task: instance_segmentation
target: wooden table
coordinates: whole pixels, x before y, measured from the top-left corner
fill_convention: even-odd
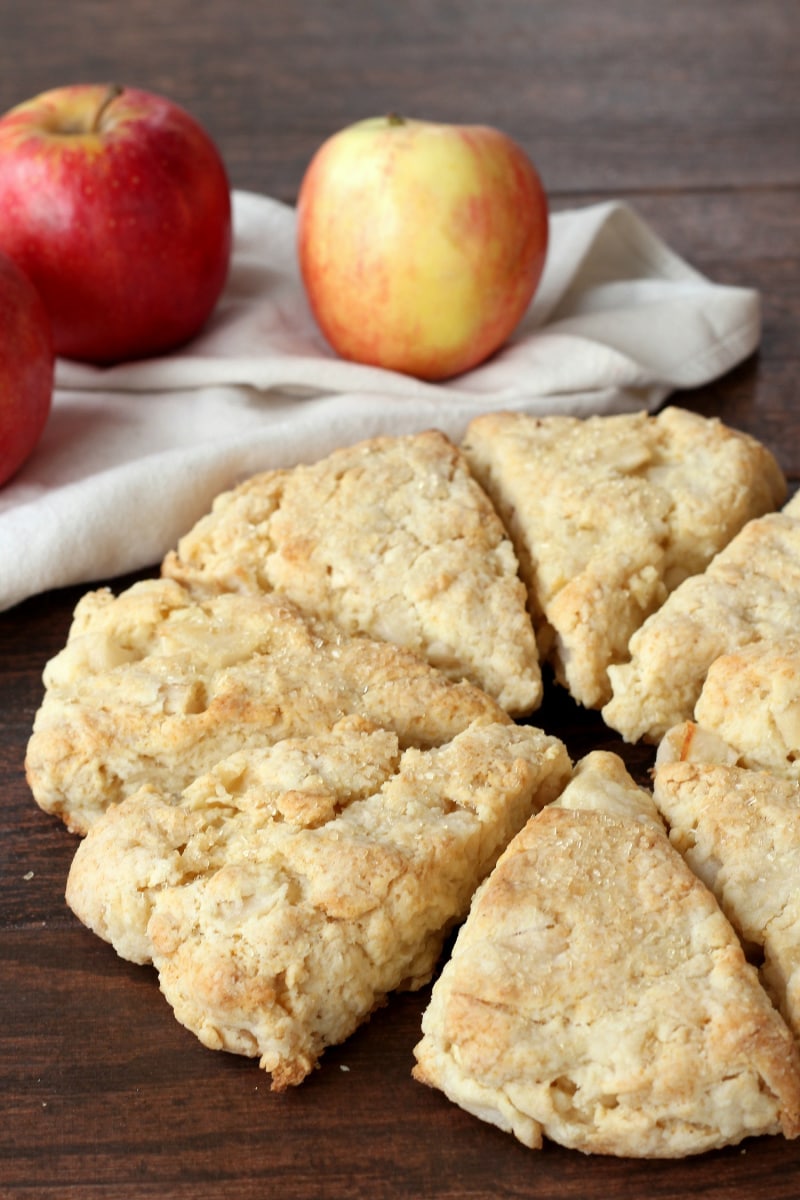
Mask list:
[[[724,379],[676,400],[757,435],[775,452],[794,488],[800,476],[800,83],[800,8],[795,0],[709,0],[669,5],[649,0],[568,0],[557,5],[538,0],[359,2],[252,0],[127,0],[125,6],[29,0],[0,8],[0,109],[61,82],[115,79],[164,92],[190,108],[218,141],[235,185],[293,201],[305,165],[322,138],[354,119],[394,109],[438,119],[495,123],[522,141],[539,165],[555,210],[610,197],[626,197],[681,254],[719,281],[757,286],[763,295],[764,330],[760,353]],[[46,660],[62,646],[79,588],[35,597],[0,617],[0,797],[0,1197],[93,1200],[389,1198],[616,1197],[795,1198],[800,1194],[800,1144],[765,1138],[693,1160],[673,1163],[589,1158],[551,1146],[536,1155],[410,1079],[411,1055],[428,992],[396,997],[299,1088],[276,1096],[253,1062],[206,1050],[175,1022],[150,970],[125,963],[71,917],[62,894],[75,841],[33,804],[21,768]],[[541,714],[542,723],[559,730],[576,756],[593,744],[620,747],[598,719],[556,696]],[[636,771],[645,770],[648,751],[624,751]]]

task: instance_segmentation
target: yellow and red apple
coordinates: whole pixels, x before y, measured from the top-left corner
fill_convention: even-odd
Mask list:
[[[103,85],[75,85],[51,90],[13,108],[0,119],[0,248],[17,262],[39,290],[51,318],[57,354],[101,364],[162,353],[185,342],[199,331],[215,306],[226,277],[231,249],[231,203],[228,176],[217,148],[205,130],[179,105],[146,91]]]
[[[12,477],[29,457],[40,440],[51,409],[54,373],[54,352],[50,322],[43,301],[30,281],[12,260],[0,252],[0,486]]]
[[[298,198],[298,252],[301,274],[312,312],[331,347],[343,358],[398,371],[423,379],[438,380],[458,375],[484,361],[507,340],[529,307],[544,268],[548,237],[548,203],[538,172],[521,146],[504,133],[488,126],[448,125],[390,116],[359,121],[329,138],[314,155],[303,178]]]

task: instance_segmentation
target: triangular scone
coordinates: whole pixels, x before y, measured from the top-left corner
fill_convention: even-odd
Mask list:
[[[318,463],[261,474],[217,498],[212,509],[165,559],[162,572],[195,589],[210,591],[281,591],[305,610],[331,620],[350,635],[360,631],[412,650],[454,679],[468,679],[492,695],[512,716],[532,712],[541,701],[541,680],[536,642],[513,547],[488,497],[471,476],[458,449],[441,433],[431,431],[415,435],[377,438],[338,450]]]
[[[716,763],[730,765],[737,765],[738,756],[736,750],[715,732],[705,728],[692,721],[685,721],[669,729],[659,743],[656,755],[656,767],[676,762]]]
[[[269,745],[285,737],[326,731],[345,714],[361,715],[398,734],[401,746],[429,746],[443,743],[474,722],[511,721],[498,703],[472,685],[452,682],[409,651],[364,637],[348,637],[330,623],[312,620],[279,595],[224,595],[196,600],[174,580],[150,580],[137,583],[117,597],[105,590],[88,593],[77,606],[67,645],[44,669],[45,693],[28,747],[26,765],[29,783],[39,807],[59,816],[73,832],[84,833],[106,808],[147,783],[176,796],[188,783],[230,753],[246,747]]]
[[[785,499],[786,482],[772,454],[753,438],[686,410],[669,407],[655,417],[642,413],[580,418],[564,416],[537,418],[521,413],[493,413],[476,418],[469,426],[462,447],[473,471],[494,502],[512,536],[535,620],[541,653],[551,661],[560,682],[586,707],[601,707],[611,696],[607,667],[626,659],[630,636],[685,577],[703,570],[711,558],[752,518],[776,508]]]
[[[710,666],[694,711],[694,720],[686,721],[669,729],[659,743],[656,759],[658,765],[680,761],[708,764],[713,763],[744,767],[800,782],[800,641],[788,641],[778,647],[762,640],[737,652],[720,656]]]
[[[717,658],[761,641],[775,645],[797,637],[800,606],[800,493],[780,511],[749,522],[703,572],[684,581],[631,638],[630,661],[608,668],[614,696],[602,710],[604,721],[631,743],[643,739],[657,743],[671,727],[691,718],[710,667]]]
[[[670,826],[670,838],[697,875],[705,881],[746,943],[763,948],[762,977],[796,1035],[800,1038],[800,794],[800,783],[734,766],[685,762],[663,763],[656,768],[654,792],[656,803]]]
[[[478,891],[424,1015],[414,1077],[440,1089],[458,1105],[538,1149],[545,1137],[582,1152],[641,1157],[679,1157],[738,1142],[746,1136],[782,1132],[790,1138],[800,1133],[800,1059],[791,1035],[745,960],[739,941],[711,893],[690,871],[630,782],[632,818],[570,806],[570,789],[526,824]],[[599,791],[606,789],[604,764],[595,760]],[[587,770],[579,784],[585,802],[591,775]]]
[[[465,914],[474,890],[510,839],[538,807],[554,798],[569,778],[570,762],[562,743],[536,729],[502,724],[471,728],[440,749],[401,751],[395,736],[352,717],[324,736],[288,740],[265,751],[234,755],[188,787],[177,806],[149,787],[107,812],[77,849],[66,895],[77,916],[127,957],[156,964],[162,990],[178,1018],[209,1047],[259,1057],[277,1089],[302,1081],[326,1046],[342,1041],[395,989],[420,987],[431,975],[448,928]]]
[[[637,785],[630,775],[622,759],[611,751],[591,751],[576,764],[569,783],[556,802],[558,806],[574,810],[595,811],[618,817],[655,825],[659,831],[664,832],[663,821],[650,791]]]
[[[787,642],[779,646],[760,643],[733,654],[721,656],[710,667],[695,709],[695,720],[701,729],[715,733],[735,750],[738,765],[800,781],[800,642]],[[800,611],[798,611],[796,635],[800,638]]]

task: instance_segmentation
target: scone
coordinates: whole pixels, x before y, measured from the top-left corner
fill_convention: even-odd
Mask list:
[[[738,652],[720,657],[710,667],[694,712],[695,721],[704,730],[714,732],[735,751],[738,765],[800,781],[800,640],[775,646],[762,642]],[[796,633],[800,639],[800,611]]]
[[[651,792],[635,783],[621,758],[613,752],[596,750],[585,755],[575,766],[568,785],[555,802],[560,807],[573,810],[594,811],[608,815],[654,825],[659,831],[664,832],[664,824]]]
[[[739,651],[720,656],[710,666],[694,711],[694,718],[669,728],[657,746],[656,766],[676,762],[715,763],[768,772],[779,777],[800,782],[800,640],[788,641],[778,646],[765,641],[759,641]]]
[[[692,869],[710,887],[745,943],[763,952],[762,978],[796,1035],[800,1038],[800,795],[800,783],[730,765],[684,761],[658,764],[655,775],[654,796],[659,809],[670,824],[670,838]]]
[[[338,450],[318,463],[262,473],[216,499],[212,509],[163,561],[163,573],[198,591],[283,592],[303,609],[332,621],[348,634],[363,632],[414,651],[453,679],[467,679],[489,693],[513,716],[531,713],[541,701],[541,680],[536,643],[513,547],[489,499],[471,476],[457,448],[439,431],[415,435],[377,438]]]
[[[655,759],[655,767],[676,762],[716,763],[730,765],[738,765],[738,752],[713,730],[707,729],[690,720],[671,727],[658,744]]]
[[[619,810],[620,767],[613,772],[614,813],[602,812],[590,798],[593,774],[601,797],[608,789],[608,761],[592,758],[578,776],[579,794],[572,799],[570,783],[559,800],[532,818],[506,849],[493,872],[479,889],[424,1014],[414,1073],[417,1080],[440,1089],[462,1108],[512,1134],[530,1148],[540,1148],[543,1137],[583,1152],[636,1157],[678,1157],[736,1143],[747,1136],[779,1132],[794,1138],[800,1131],[800,1059],[791,1035],[745,959],[739,941],[709,890],[690,872],[631,779],[627,815]]]
[[[630,661],[609,667],[613,696],[602,710],[604,721],[627,741],[658,742],[671,727],[691,718],[709,669],[716,659],[759,642],[775,645],[798,638],[800,628],[800,492],[780,511],[750,521],[714,559],[703,573],[685,580],[630,639]]]
[[[359,718],[347,718],[328,733],[234,755],[186,788],[177,805],[150,785],[106,813],[79,845],[69,877],[66,898],[80,919],[129,959],[154,962],[163,992],[178,1018],[209,1047],[259,1057],[276,1090],[302,1081],[325,1048],[346,1038],[394,988],[416,988],[429,979],[448,929],[466,913],[472,893],[510,839],[542,804],[552,800],[568,780],[571,764],[563,744],[536,729],[507,723],[472,727],[438,749],[402,751],[396,736]]]
[[[77,606],[67,645],[44,669],[45,692],[26,754],[27,781],[39,806],[61,818],[72,831],[83,834],[108,806],[148,783],[164,794],[175,795],[219,760],[239,749],[272,744],[286,737],[325,731],[346,714],[360,715],[397,734],[402,747],[442,744],[474,722],[511,722],[498,703],[470,684],[452,682],[409,651],[364,637],[349,637],[326,621],[314,621],[281,596],[227,594],[196,600],[174,580],[148,580],[136,584],[115,598],[107,589],[87,594]]]
[[[513,539],[535,620],[541,653],[553,664],[557,678],[582,705],[599,708],[611,698],[607,667],[626,660],[630,636],[684,578],[703,570],[713,556],[751,519],[776,508],[785,498],[787,484],[773,456],[759,442],[714,420],[670,406],[654,417],[643,413],[578,418],[565,416],[536,417],[512,412],[486,414],[470,422],[462,448],[474,474],[492,498]]]

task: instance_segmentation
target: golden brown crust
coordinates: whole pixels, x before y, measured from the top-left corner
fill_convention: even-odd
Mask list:
[[[719,657],[710,667],[695,709],[695,720],[702,729],[713,732],[735,751],[735,761],[742,766],[765,771],[787,778],[800,780],[800,643],[787,641],[778,646],[761,641],[738,652]]]
[[[350,717],[328,733],[232,756],[189,787],[177,803],[149,787],[130,797],[97,821],[76,853],[67,888],[68,901],[81,920],[127,957],[156,964],[162,989],[177,1017],[209,1047],[259,1057],[277,1089],[302,1081],[326,1046],[343,1040],[397,987],[418,987],[430,978],[448,928],[466,913],[472,893],[509,840],[531,814],[558,794],[569,776],[570,763],[563,744],[535,729],[506,723],[471,727],[439,749],[400,751],[396,736]]]
[[[403,437],[380,437],[341,449],[317,463],[259,475],[217,498],[213,508],[165,559],[162,572],[196,590],[281,591],[302,608],[335,623],[349,635],[359,632],[411,649],[454,679],[467,678],[496,698],[513,716],[529,713],[541,703],[541,682],[536,644],[513,547],[493,506],[471,475],[458,449],[441,433],[430,431]]]
[[[327,622],[312,620],[281,596],[227,594],[196,600],[174,580],[149,580],[137,584],[116,597],[106,590],[87,594],[78,605],[68,644],[45,668],[45,694],[28,747],[25,769],[35,798],[42,808],[59,816],[75,832],[84,833],[106,808],[147,783],[175,796],[199,774],[236,749],[274,743],[285,737],[327,730],[346,713],[363,716],[397,733],[402,746],[441,744],[475,721],[509,721],[498,703],[468,683],[454,683],[409,651],[364,637],[348,637]]]
[[[732,765],[683,761],[660,764],[656,770],[654,794],[658,806],[670,824],[670,838],[697,875],[710,887],[746,945],[764,950],[763,979],[795,1033],[800,1039],[800,837],[800,783]]]
[[[786,482],[773,456],[759,442],[714,420],[670,406],[654,418],[644,413],[578,418],[559,416],[536,418],[519,413],[492,413],[476,418],[469,426],[462,448],[476,476],[492,498],[514,541],[543,653],[551,660],[559,679],[581,704],[598,708],[611,697],[607,668],[626,659],[630,636],[684,578],[701,570],[748,520],[776,508],[786,496]]]
[[[800,511],[788,504],[783,510],[749,522],[702,574],[685,580],[631,638],[630,661],[608,668],[614,696],[602,710],[606,723],[629,741],[659,741],[672,726],[691,719],[708,671],[717,658],[759,642],[778,645],[797,636],[797,610],[800,603]]]
[[[585,1152],[648,1157],[676,1157],[734,1143],[749,1135],[780,1131],[792,1138],[800,1131],[800,1056],[789,1032],[770,1003],[711,893],[697,880],[654,822],[610,815],[594,809],[569,808],[569,785],[560,801],[533,818],[509,846],[475,898],[452,955],[434,987],[416,1054],[416,1077],[535,1148],[544,1136]]]
[[[541,691],[536,642],[511,538],[468,466],[468,457],[517,543],[543,650],[578,700],[596,705],[623,671],[630,635],[669,594],[697,596],[695,608],[665,602],[665,652],[647,650],[649,621],[637,634],[660,676],[648,695],[620,686],[629,722],[671,688],[683,703],[712,662],[695,721],[671,727],[659,750],[658,769],[673,840],[722,904],[748,948],[765,947],[764,985],[800,1034],[800,917],[792,884],[800,872],[796,785],[751,784],[727,805],[743,774],[714,781],[698,757],[795,769],[799,669],[787,645],[766,645],[795,621],[800,573],[800,496],[772,517],[743,522],[780,502],[786,484],[768,451],[720,424],[671,407],[662,413],[584,420],[493,414],[474,422],[462,453],[438,432],[359,443],[311,466],[267,473],[224,495],[163,565],[163,576],[114,595],[91,592],[78,605],[67,645],[49,665],[25,767],[37,802],[83,835],[67,885],[67,901],[81,920],[133,962],[154,962],[174,1014],[208,1046],[258,1057],[277,1090],[302,1082],[326,1046],[342,1040],[398,987],[418,987],[431,977],[446,931],[474,904],[427,1012],[414,1075],[534,1147],[546,1136],[588,1152],[645,1156],[687,1155],[763,1132],[800,1133],[799,1053],[714,898],[670,845],[660,810],[613,753],[590,753],[574,770],[560,741],[510,719],[538,705]]]

